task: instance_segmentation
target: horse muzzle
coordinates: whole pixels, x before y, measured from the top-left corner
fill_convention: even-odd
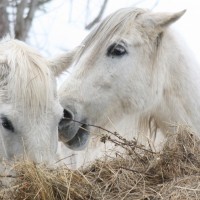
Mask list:
[[[61,141],[69,148],[76,151],[81,150],[82,150],[87,146],[89,139],[89,128],[86,122],[88,121],[86,120],[78,120],[80,119],[75,120],[74,114],[71,111],[64,109],[64,116],[59,123],[58,129],[59,139]]]

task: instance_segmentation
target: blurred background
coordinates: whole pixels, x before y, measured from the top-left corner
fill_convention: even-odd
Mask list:
[[[40,51],[45,57],[50,57],[73,48],[74,47],[79,44],[95,25],[109,14],[120,8],[125,7],[132,6],[145,8],[157,11],[176,12],[187,8],[186,14],[174,25],[188,44],[198,59],[200,50],[199,38],[200,34],[200,10],[199,12],[200,5],[200,1],[194,0],[113,0],[0,0],[0,37],[2,37],[6,34],[9,33],[17,38],[26,42]],[[61,83],[63,77],[59,79]]]

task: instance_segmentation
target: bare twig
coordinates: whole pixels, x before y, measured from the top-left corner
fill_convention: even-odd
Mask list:
[[[6,10],[7,4],[8,4],[6,0],[2,0],[0,3],[0,38],[1,38],[7,34],[9,33],[9,25],[8,14]]]
[[[39,4],[39,0],[33,0],[35,1],[31,1],[29,7],[29,11],[25,19],[26,31],[27,32],[28,32],[31,26],[34,15],[37,8]]]
[[[102,5],[100,10],[96,18],[91,22],[87,25],[86,24],[85,29],[90,30],[94,25],[100,21],[102,17],[106,7],[108,0],[104,0],[103,5]]]
[[[25,22],[23,17],[25,8],[26,8],[28,3],[27,0],[21,0],[21,1],[17,6],[16,18],[15,27],[15,37],[18,39],[24,40],[25,34],[24,34],[26,30],[25,29]]]
[[[85,123],[75,120],[67,118],[64,119],[68,119],[74,122],[91,127],[97,128],[106,132],[114,136],[120,140],[116,140],[112,139],[106,135],[105,137],[104,135],[104,140],[108,140],[115,143],[116,145],[120,146],[122,145],[125,149],[124,145],[125,146],[131,147],[131,150],[134,150],[135,148],[140,149],[147,152],[154,154],[156,154],[156,152],[154,152],[151,150],[146,149],[138,145],[137,146],[137,142],[133,140],[131,141],[126,140],[126,139],[121,136],[116,132],[113,132],[100,126],[91,124]],[[89,133],[89,130],[88,131]],[[121,142],[122,141],[124,142]]]
[[[13,175],[0,175],[0,178],[19,178],[24,176],[21,175],[15,176]]]

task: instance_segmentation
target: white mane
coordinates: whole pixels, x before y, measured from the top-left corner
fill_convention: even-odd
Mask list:
[[[14,158],[18,158],[22,156],[27,159],[37,162],[46,162],[47,164],[55,161],[58,144],[58,124],[63,115],[63,109],[59,102],[56,89],[56,81],[55,77],[64,71],[71,63],[76,52],[76,51],[69,52],[65,58],[61,59],[57,58],[58,66],[52,61],[44,58],[32,48],[20,41],[6,37],[0,41],[0,158],[4,158],[10,161]]]
[[[48,101],[47,101],[52,95],[53,89],[50,88],[54,87],[51,82],[51,72],[47,65],[47,61],[42,57],[35,51],[27,45],[22,42],[10,38],[6,38],[0,41],[0,62],[1,70],[0,79],[1,91],[1,101],[6,101],[15,102],[17,106],[23,105],[23,111],[32,115],[36,115],[40,113],[45,111]]]
[[[82,54],[90,47],[92,46],[94,42],[97,42],[97,46],[98,45],[102,47],[105,47],[108,43],[115,35],[116,34],[122,34],[127,31],[128,28],[129,30],[130,22],[130,21],[134,21],[137,17],[143,13],[148,12],[148,10],[146,10],[138,8],[131,7],[129,8],[124,8],[119,10],[114,13],[113,13],[108,16],[92,31],[90,33],[83,41],[78,55],[78,60]],[[101,48],[98,48],[94,49],[92,58],[96,59],[95,58],[95,57],[100,50]]]

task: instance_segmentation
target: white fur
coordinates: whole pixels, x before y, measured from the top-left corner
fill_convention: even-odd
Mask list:
[[[60,119],[62,118],[63,110],[58,100],[56,88],[56,81],[53,72],[57,74],[55,66],[52,71],[47,65],[51,66],[51,62],[46,60],[33,49],[24,43],[7,37],[0,41],[0,69],[1,67],[0,76],[0,155],[8,160],[11,160],[16,157],[22,156],[33,161],[38,162],[44,161],[49,162],[54,159],[58,143],[57,130]],[[3,126],[3,118],[5,117],[13,124],[14,131],[10,131]],[[60,68],[58,72],[62,72]]]
[[[147,10],[128,8],[120,10],[106,18],[83,42],[84,48],[80,51],[78,60],[74,65],[74,69],[71,75],[60,88],[59,93],[61,104],[65,109],[72,108],[77,112],[76,116],[83,119],[87,118],[87,123],[97,125],[112,130],[116,130],[123,136],[130,139],[135,137],[144,143],[147,138],[154,140],[151,132],[147,135],[151,125],[151,118],[154,126],[160,130],[157,134],[158,139],[161,135],[161,131],[165,136],[168,132],[172,133],[175,132],[175,124],[186,124],[192,127],[194,131],[200,130],[200,68],[179,35],[172,30],[169,26],[181,17],[185,11],[176,13],[153,13]],[[79,152],[78,166],[82,165],[84,156],[88,162],[92,160],[96,157],[95,151],[102,155],[104,146],[97,138],[90,141],[86,151]],[[121,57],[109,57],[106,55],[108,47],[114,42],[118,44],[122,40],[126,43],[127,54]],[[90,130],[98,135],[99,131],[92,129]]]

